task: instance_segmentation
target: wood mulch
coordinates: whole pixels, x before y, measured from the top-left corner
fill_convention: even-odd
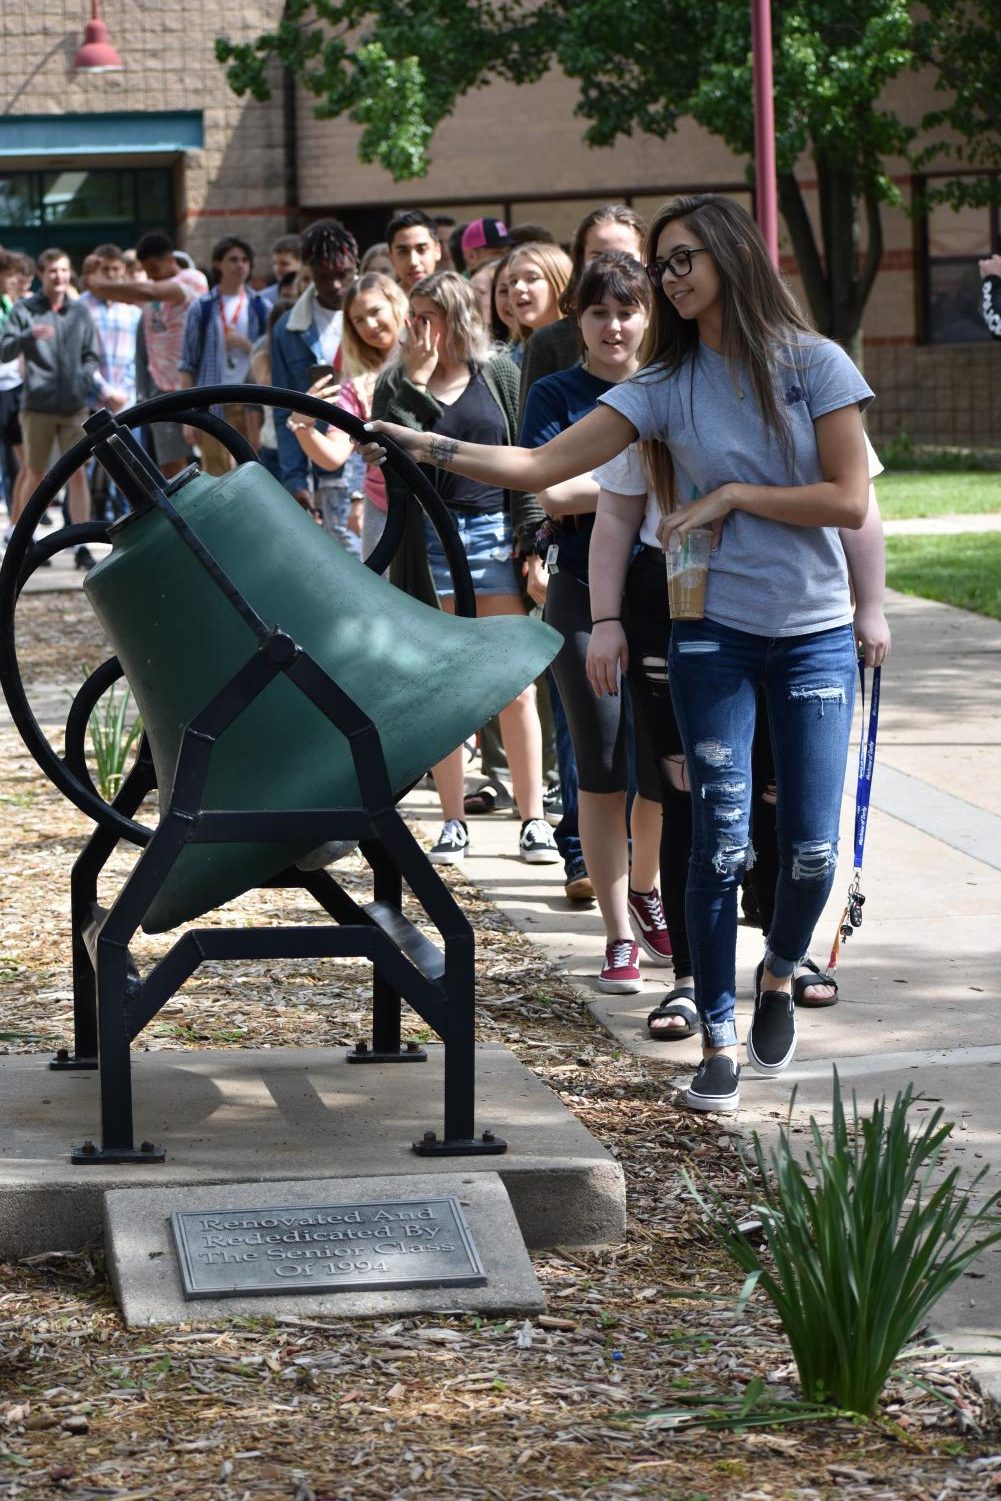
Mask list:
[[[446,1501],[610,1501],[641,1496],[673,1501],[812,1501],[840,1495],[863,1501],[939,1501],[1001,1496],[1001,1424],[959,1360],[926,1342],[911,1347],[873,1420],[802,1414],[787,1344],[762,1297],[735,1311],[741,1278],[714,1247],[680,1174],[694,1167],[738,1204],[745,1202],[738,1138],[717,1121],[681,1114],[666,1097],[670,1066],[623,1055],[563,978],[460,874],[448,874],[477,929],[480,1037],[508,1045],[622,1162],[628,1185],[629,1225],[625,1244],[595,1251],[557,1250],[532,1257],[549,1304],[547,1315],[529,1320],[442,1316],[366,1322],[285,1316],[153,1331],[124,1329],[106,1280],[99,1246],[0,1267],[0,1497],[109,1501],[381,1501],[417,1497]],[[9,725],[0,734],[0,1032],[26,1034],[0,1045],[7,1050],[47,1049],[69,1036],[68,869],[90,826],[39,774]],[[343,1046],[365,1031],[369,967],[360,962],[204,967],[143,1035],[148,1047]],[[19,607],[25,679],[50,701],[105,655],[84,599],[69,594],[27,597]],[[213,918],[218,922],[311,920],[300,893],[252,893]],[[736,1427],[734,1417],[757,1378],[764,1393]],[[338,868],[361,891],[366,868],[355,859]],[[163,949],[163,940],[142,939],[141,963]]]

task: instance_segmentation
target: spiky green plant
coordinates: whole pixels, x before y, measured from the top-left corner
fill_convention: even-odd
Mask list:
[[[142,718],[137,716],[129,723],[131,696],[128,686],[113,683],[108,691],[101,697],[90,716],[88,727],[95,766],[95,780],[102,797],[109,802],[113,801],[121,787],[129,759],[143,732]]]
[[[871,1415],[895,1360],[937,1300],[985,1248],[1001,1239],[1000,1193],[974,1208],[973,1196],[986,1168],[963,1190],[955,1167],[933,1184],[952,1127],[939,1107],[915,1135],[906,1119],[915,1096],[911,1085],[897,1095],[888,1114],[885,1097],[874,1103],[872,1114],[862,1118],[853,1092],[851,1124],[847,1121],[835,1069],[832,1126],[827,1140],[814,1117],[809,1120],[811,1145],[802,1164],[794,1157],[788,1128],[781,1128],[777,1146],[766,1153],[756,1132],[745,1172],[755,1214],[764,1226],[766,1248],[759,1254],[720,1195],[686,1175],[690,1189],[709,1215],[711,1233],[748,1274],[742,1298],[759,1286],[774,1305],[793,1351],[805,1400],[829,1402],[844,1410]]]

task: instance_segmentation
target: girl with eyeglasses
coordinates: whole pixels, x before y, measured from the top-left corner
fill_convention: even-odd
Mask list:
[[[771,1076],[791,1063],[797,1040],[791,981],[833,885],[838,854],[838,825],[854,696],[856,652],[846,560],[837,529],[863,527],[868,508],[868,468],[861,416],[873,394],[845,352],[810,329],[769,258],[764,242],[746,210],[718,194],[679,199],[656,213],[647,236],[647,257],[655,287],[650,360],[636,376],[603,394],[595,411],[539,449],[506,452],[386,429],[433,463],[532,492],[606,464],[637,440],[647,444],[652,486],[664,511],[657,533],[667,548],[698,526],[714,532],[704,620],[673,622],[668,672],[692,793],[693,841],[686,904],[704,1057],[684,1097],[693,1109],[734,1111],[739,1105],[735,965],[738,888],[753,851],[750,844],[751,755],[758,688],[763,688],[773,739],[777,788],[779,867],[774,913],[756,986],[746,1052],[753,1068]],[[606,692],[616,688],[610,664],[625,661],[621,591],[592,575],[593,642],[605,665],[596,662],[592,680]],[[627,513],[645,482],[600,475]]]

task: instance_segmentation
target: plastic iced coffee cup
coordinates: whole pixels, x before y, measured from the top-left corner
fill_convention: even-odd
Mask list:
[[[704,617],[707,578],[713,531],[709,528],[695,528],[680,536],[673,534],[666,554],[669,612],[672,620],[698,620]]]

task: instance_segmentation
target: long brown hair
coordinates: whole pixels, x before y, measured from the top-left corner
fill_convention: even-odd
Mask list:
[[[589,231],[596,225],[608,223],[619,223],[635,231],[638,245],[642,245],[644,237],[644,224],[639,215],[630,207],[620,204],[604,204],[592,210],[582,218],[576,227],[570,245],[571,267],[571,279],[559,298],[560,310],[564,316],[574,316],[577,305],[577,289],[585,266],[586,242]]]
[[[788,417],[775,398],[776,345],[802,334],[817,336],[770,259],[764,240],[750,215],[733,199],[710,193],[677,198],[657,211],[648,228],[645,249],[648,265],[655,259],[659,237],[667,225],[681,221],[711,254],[720,278],[722,354],[735,385],[742,371],[748,381],[765,425],[788,458],[790,441]],[[669,378],[698,353],[699,332],[696,320],[681,318],[659,282],[655,287],[646,363]],[[662,510],[672,511],[675,501],[674,467],[668,448],[661,442],[645,442],[641,448],[652,486]]]

